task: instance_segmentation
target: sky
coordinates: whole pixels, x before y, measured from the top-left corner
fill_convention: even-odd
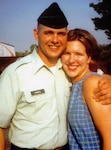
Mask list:
[[[95,27],[91,19],[92,18],[98,17],[97,11],[96,13],[93,8],[89,6],[89,3],[94,3],[94,4],[98,3],[98,0],[48,0],[0,0],[0,42],[6,43],[15,46],[15,50],[18,51],[23,51],[30,50],[30,46],[33,44],[37,44],[37,43],[34,38],[33,33],[33,29],[36,28],[37,24],[37,19],[42,12],[53,2],[57,2],[67,18],[67,19],[69,23],[68,27],[69,29],[80,28],[85,29],[92,33],[97,40],[99,44],[107,44],[111,43],[111,41],[107,39],[107,37],[103,30],[95,30]]]

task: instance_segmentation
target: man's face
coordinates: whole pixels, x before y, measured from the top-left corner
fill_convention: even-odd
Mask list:
[[[38,28],[39,29],[35,31],[36,33],[36,37],[38,38],[36,38],[38,42],[38,51],[37,51],[40,56],[44,62],[45,62],[48,66],[47,61],[50,63],[53,63],[53,65],[55,64],[62,53],[65,49],[66,48],[67,40],[67,28],[56,29],[52,28],[39,24]]]

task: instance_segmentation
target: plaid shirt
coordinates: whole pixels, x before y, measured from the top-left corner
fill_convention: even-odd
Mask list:
[[[96,129],[92,120],[90,113],[86,104],[83,100],[82,97],[82,84],[85,79],[90,75],[95,74],[91,72],[90,74],[86,75],[84,79],[83,79],[77,83],[73,85],[72,90],[72,92],[69,105],[68,118],[68,123],[69,121],[68,128],[69,144],[70,150],[100,150],[101,148],[101,143],[100,139],[99,134]]]

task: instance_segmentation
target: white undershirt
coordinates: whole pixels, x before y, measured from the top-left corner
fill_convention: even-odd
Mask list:
[[[52,66],[54,67],[50,67],[50,69],[54,75],[56,71],[56,66]]]

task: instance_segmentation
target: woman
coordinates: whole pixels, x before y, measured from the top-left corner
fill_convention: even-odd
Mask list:
[[[95,72],[97,68],[97,63],[96,61],[99,55],[98,54],[98,45],[96,40],[88,31],[81,29],[73,29],[75,30],[70,30],[68,34],[68,42],[67,47],[63,55],[62,56],[62,61],[63,67],[67,75],[70,77],[73,84],[72,89],[72,91],[69,104],[68,117],[68,126],[69,146],[70,150],[101,150],[99,149],[106,150],[111,150],[111,105],[105,105],[107,106],[102,105],[94,100],[93,99],[93,90],[98,87],[98,82],[101,78],[102,77]]]

